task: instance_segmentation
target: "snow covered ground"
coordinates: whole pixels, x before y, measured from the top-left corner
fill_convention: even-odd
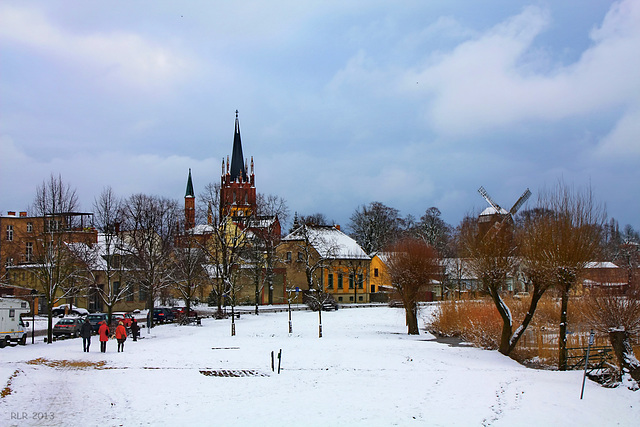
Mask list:
[[[7,426],[100,426],[173,425],[196,426],[410,426],[414,425],[441,426],[637,426],[640,419],[640,394],[623,388],[606,389],[587,380],[584,399],[580,400],[582,372],[532,371],[497,353],[468,347],[451,347],[431,340],[431,335],[407,336],[402,309],[383,307],[323,312],[323,338],[318,338],[317,312],[293,312],[293,335],[288,334],[287,312],[243,315],[236,322],[236,337],[230,336],[230,320],[205,319],[202,326],[159,325],[137,342],[127,340],[124,353],[116,353],[116,341],[109,341],[106,355],[99,352],[97,336],[92,339],[91,353],[83,353],[81,339],[70,339],[47,345],[40,339],[33,345],[0,349],[0,389],[0,425]],[[271,352],[282,350],[281,374],[271,371]]]

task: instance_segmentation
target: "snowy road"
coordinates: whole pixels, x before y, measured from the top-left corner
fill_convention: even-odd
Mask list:
[[[246,315],[237,321],[235,338],[230,336],[230,321],[203,320],[203,327],[166,325],[157,327],[137,343],[127,339],[125,353],[116,353],[116,341],[109,342],[107,354],[100,354],[96,336],[92,339],[91,353],[83,353],[81,339],[3,349],[0,365],[0,386],[4,389],[0,404],[0,425],[30,426],[103,425],[276,426],[414,426],[571,426],[636,425],[640,417],[640,394],[623,389],[604,389],[588,380],[583,401],[579,400],[582,372],[558,372],[529,370],[495,352],[463,347],[451,347],[431,341],[429,334],[407,337],[402,310],[384,307],[323,313],[323,338],[318,338],[317,312],[296,312],[293,316],[294,335],[288,336],[287,313]],[[280,375],[271,371],[271,351],[282,351],[282,369]]]

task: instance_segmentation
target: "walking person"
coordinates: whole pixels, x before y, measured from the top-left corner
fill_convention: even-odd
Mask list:
[[[99,331],[99,337],[101,348],[101,352],[105,353],[106,351],[106,347],[110,332],[108,327],[105,321],[102,321],[98,333]]]
[[[122,321],[120,321],[117,326],[115,331],[115,335],[118,343],[118,352],[124,352],[124,343],[127,337],[126,330]]]
[[[80,330],[80,334],[83,340],[83,351],[85,352],[89,352],[90,342],[91,344],[92,327],[90,322],[88,318],[86,318],[84,323],[82,325]]]
[[[135,318],[133,319],[130,327],[132,336],[134,342],[138,340],[137,339],[139,332],[139,326]]]

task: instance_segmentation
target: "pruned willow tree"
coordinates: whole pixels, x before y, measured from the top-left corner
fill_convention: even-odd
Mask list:
[[[483,232],[477,218],[466,218],[461,225],[459,232],[459,242],[463,257],[467,258],[467,265],[469,270],[479,281],[483,289],[491,298],[502,320],[502,326],[499,344],[499,350],[502,354],[509,355],[510,351],[510,345],[513,333],[513,320],[511,311],[502,297],[503,293],[507,286],[507,279],[513,276],[519,260],[515,257],[515,248],[511,234],[510,227],[504,227],[496,233]]]
[[[440,272],[439,256],[436,250],[419,238],[405,237],[387,249],[387,261],[388,273],[391,283],[404,305],[406,321],[409,335],[419,335],[418,318],[418,303],[421,293],[425,292],[438,276]]]
[[[558,366],[560,370],[567,370],[567,353],[568,303],[570,295],[578,283],[588,263],[597,261],[601,250],[601,235],[606,219],[605,207],[596,202],[590,187],[579,189],[560,181],[554,188],[541,192],[541,207],[548,211],[550,216],[549,220],[546,224],[546,257],[553,272],[552,282],[561,295],[558,354]]]

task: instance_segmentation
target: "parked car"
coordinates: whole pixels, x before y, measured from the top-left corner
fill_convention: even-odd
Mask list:
[[[59,320],[53,328],[52,332],[55,337],[62,335],[67,335],[71,337],[78,337],[80,334],[80,330],[84,319],[76,317],[66,317]]]
[[[174,315],[175,319],[186,315],[186,307],[175,307],[171,308],[171,310]],[[189,310],[188,317],[196,317],[196,312],[193,310]]]
[[[104,321],[105,323],[107,320],[107,314],[105,313],[93,313],[86,316],[89,320],[92,327],[93,334],[97,334],[98,330],[100,326],[100,322]]]
[[[118,324],[121,320],[126,328],[130,328],[132,321],[133,317],[131,313],[127,312],[115,312],[113,313],[112,314],[112,324]]]
[[[161,307],[157,307],[153,309],[153,320],[158,323],[173,322],[175,319],[173,312],[168,308]]]
[[[89,314],[88,310],[73,305],[67,304],[63,304],[52,308],[52,312],[53,316],[61,316],[68,315],[81,316],[85,316]]]

